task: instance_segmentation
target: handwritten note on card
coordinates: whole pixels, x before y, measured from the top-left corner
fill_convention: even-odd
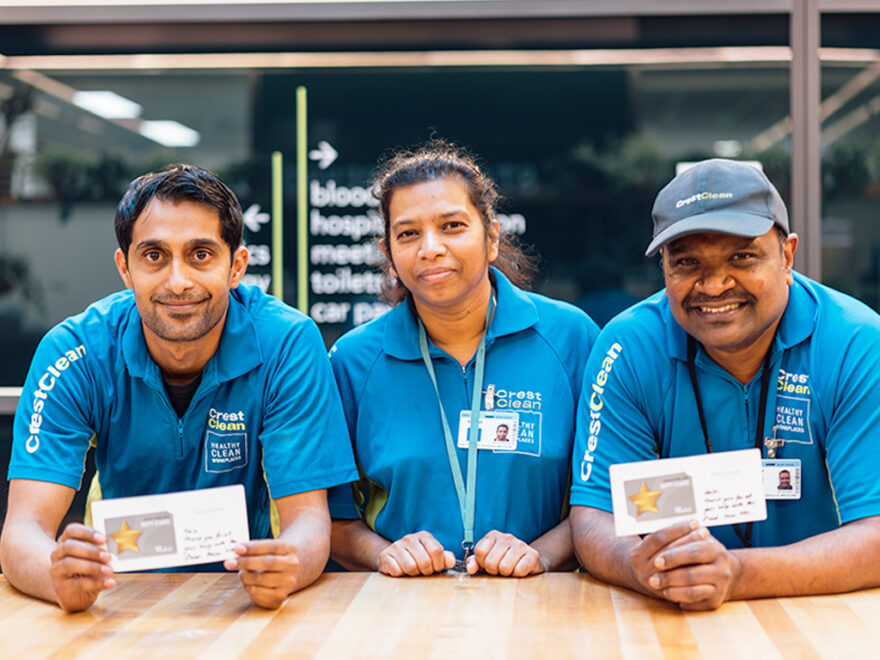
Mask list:
[[[249,539],[244,487],[239,485],[201,490],[96,501],[91,503],[93,526],[106,536],[113,569],[118,572],[145,570],[217,562],[234,556],[233,546]]]
[[[756,449],[612,465],[609,469],[616,535],[646,534],[686,519],[695,518],[706,526],[722,525],[766,519],[766,505],[763,493],[760,451]]]

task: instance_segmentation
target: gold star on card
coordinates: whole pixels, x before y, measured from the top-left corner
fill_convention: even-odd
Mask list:
[[[639,493],[629,496],[629,499],[635,503],[637,507],[636,517],[645,512],[650,512],[659,513],[658,509],[656,505],[656,501],[663,492],[657,491],[650,491],[645,482],[643,482]]]
[[[119,531],[109,536],[117,543],[117,555],[126,550],[131,550],[136,552],[140,552],[137,543],[138,537],[142,534],[142,530],[133,530],[129,528],[127,521],[123,521]]]

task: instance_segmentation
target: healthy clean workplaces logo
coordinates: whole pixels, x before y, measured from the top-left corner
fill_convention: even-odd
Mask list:
[[[247,430],[244,411],[240,410],[236,411],[220,411],[212,407],[208,414],[205,449],[205,468],[206,472],[216,473],[225,472],[238,468],[245,467],[248,463]]]

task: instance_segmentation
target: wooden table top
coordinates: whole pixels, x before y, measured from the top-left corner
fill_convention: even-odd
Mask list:
[[[672,605],[598,582],[586,575],[556,573],[523,579],[438,577],[397,579],[368,573],[325,573],[315,585],[291,597],[281,609],[272,612],[252,606],[234,574],[118,574],[118,587],[104,593],[89,611],[68,615],[55,606],[17,593],[0,575],[0,655],[5,658],[233,657],[382,658],[648,658],[733,657],[765,660],[772,658],[873,657],[880,647],[880,589],[836,596],[770,599],[728,603],[714,613],[685,613]]]

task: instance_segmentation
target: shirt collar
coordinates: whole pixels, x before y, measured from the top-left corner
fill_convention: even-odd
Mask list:
[[[524,291],[514,286],[504,274],[494,268],[489,269],[495,283],[496,299],[497,304],[487,335],[487,346],[496,338],[519,332],[536,324],[539,319],[538,311],[533,302]],[[407,293],[407,299],[388,312],[384,338],[384,352],[391,357],[404,360],[421,360],[418,337],[418,325],[410,303],[410,297]],[[441,355],[440,350],[430,344],[430,354]]]
[[[789,299],[778,328],[774,346],[774,352],[788,349],[808,339],[814,331],[817,320],[817,301],[812,289],[812,281],[793,270],[794,283],[789,287]],[[667,331],[667,351],[672,358],[687,361],[687,335],[672,315],[667,298],[661,293],[663,300],[662,313]]]
[[[237,290],[230,292],[230,302],[218,350],[207,363],[202,374],[202,383],[206,386],[235,379],[261,364],[263,360],[254,322],[238,295]],[[148,352],[139,313],[132,297],[131,305],[122,339],[122,355],[130,374],[134,377],[143,379],[157,387],[161,386],[161,375],[158,367]]]

